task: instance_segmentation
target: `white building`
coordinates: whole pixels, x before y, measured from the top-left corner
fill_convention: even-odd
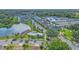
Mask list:
[[[51,17],[47,17],[46,19],[51,22],[57,21],[54,19],[56,18]]]
[[[14,30],[14,32],[13,30],[14,34],[18,34],[16,33],[22,34],[22,33],[30,31],[31,29],[28,25],[21,23],[19,24],[14,24],[11,28],[15,29]]]
[[[42,38],[43,34],[44,33],[40,33],[33,31],[31,32],[29,32],[28,35],[33,36],[41,36]]]

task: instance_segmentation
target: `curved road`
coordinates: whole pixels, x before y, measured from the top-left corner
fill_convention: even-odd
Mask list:
[[[65,38],[65,37],[61,35],[57,37],[62,40],[62,41],[67,43],[71,48],[73,50],[79,50],[79,47],[75,46],[72,42]]]

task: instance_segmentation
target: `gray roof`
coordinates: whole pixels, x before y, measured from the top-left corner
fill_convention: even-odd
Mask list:
[[[11,28],[15,29],[14,30],[14,33],[19,33],[20,34],[26,31],[31,30],[31,29],[28,25],[21,23],[19,24],[14,24]]]

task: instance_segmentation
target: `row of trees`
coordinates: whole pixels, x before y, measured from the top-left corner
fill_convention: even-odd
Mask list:
[[[59,33],[58,31],[52,30],[48,30],[46,34],[47,34],[47,37],[57,37]]]
[[[59,39],[54,39],[51,43],[47,45],[47,46],[49,50],[67,50],[72,49],[66,44],[68,43],[63,42]]]
[[[70,25],[70,26],[66,28],[68,29],[77,31],[78,29],[79,31],[79,24],[75,24],[74,25]]]
[[[47,41],[45,45],[46,45],[46,48],[44,48],[49,50],[68,50],[71,49],[67,44],[67,43],[63,42],[60,39],[57,38],[59,34],[59,32],[54,30],[48,30],[46,34],[47,34],[47,36],[48,38],[47,39],[49,39],[49,42]],[[43,46],[42,49],[44,49]],[[50,38],[49,37],[50,37]],[[49,43],[50,42],[50,43]]]
[[[75,31],[75,33],[73,35],[75,41],[78,42],[79,42],[79,30],[77,31]]]
[[[18,23],[18,18],[16,17],[8,17],[10,18],[6,18],[0,19],[0,28],[3,27],[10,27],[14,24]]]
[[[72,11],[66,11],[62,10],[61,13],[58,9],[58,11],[53,11],[55,12],[51,11],[51,12],[48,11],[44,12],[46,11],[42,12],[37,12],[36,14],[41,17],[50,16],[57,16],[62,17],[75,18],[79,18],[79,12],[77,11],[73,12],[75,11],[71,12]]]
[[[68,29],[72,31],[73,31],[73,35],[71,36],[73,36],[73,40],[77,42],[79,42],[79,24],[76,24],[72,25],[66,28]]]

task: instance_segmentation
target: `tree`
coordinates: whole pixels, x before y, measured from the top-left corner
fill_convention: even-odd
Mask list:
[[[73,36],[75,41],[78,42],[79,42],[79,30],[77,31],[73,34]]]
[[[48,30],[46,34],[47,34],[48,37],[57,37],[58,35],[58,31],[52,30]]]
[[[48,49],[51,50],[67,50],[71,49],[66,43],[61,41],[61,40],[58,39],[54,39],[51,43],[47,45]]]
[[[9,28],[10,27],[14,24],[18,23],[18,18],[13,16],[10,17],[1,19],[0,20],[0,27],[5,27]]]
[[[68,27],[67,28],[71,30],[79,30],[79,24],[75,24],[73,25],[72,25]]]
[[[9,44],[11,45],[5,46],[3,47],[8,50],[12,50],[13,49],[15,45]]]
[[[29,44],[27,43],[23,45],[24,50],[27,49],[31,49],[33,47]]]

